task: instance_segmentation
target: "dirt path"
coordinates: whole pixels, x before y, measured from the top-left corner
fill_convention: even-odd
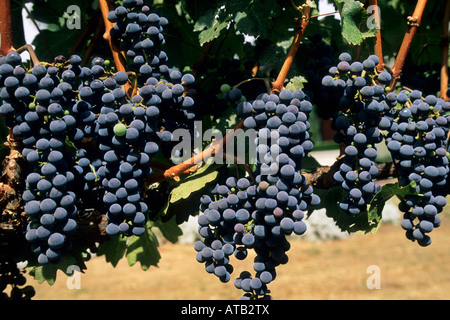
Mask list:
[[[450,299],[450,217],[444,216],[440,227],[432,232],[433,243],[425,249],[406,239],[400,226],[383,224],[375,235],[354,235],[348,239],[319,243],[310,243],[299,240],[292,241],[292,246],[288,254],[290,259],[287,264],[279,267],[277,279],[269,286],[275,299],[325,299]],[[33,278],[27,281],[37,289],[35,299],[85,299],[94,300],[115,299],[136,300],[140,299],[159,300],[238,299],[242,292],[234,288],[233,281],[242,270],[251,268],[252,264],[250,258],[243,262],[234,260],[234,272],[229,283],[223,284],[214,276],[206,273],[202,265],[195,260],[195,252],[192,245],[168,244],[160,246],[161,259],[159,268],[152,268],[144,273],[139,266],[129,267],[125,259],[115,268],[105,262],[103,257],[95,257],[87,263],[88,271],[81,275],[81,289],[69,290],[66,283],[67,276],[61,274],[54,285],[50,286],[46,283],[39,285]],[[373,265],[379,267],[381,289],[368,289],[366,283],[371,274],[367,272],[368,267]]]

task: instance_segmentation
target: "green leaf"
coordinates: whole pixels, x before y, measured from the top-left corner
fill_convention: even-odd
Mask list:
[[[152,266],[157,266],[159,261],[161,258],[160,254],[158,250],[159,243],[155,234],[151,230],[151,226],[152,228],[154,222],[148,221],[146,225],[146,229],[144,233],[140,236],[133,236],[129,238],[127,245],[126,257],[129,265],[132,266],[139,262],[141,267],[144,271],[148,270]]]
[[[66,151],[67,151],[73,154],[76,154],[77,148],[73,141],[72,142],[68,136],[66,136],[65,143],[65,147]]]
[[[310,155],[309,155],[303,159],[302,160],[302,171],[313,171],[322,165],[315,159],[315,158]]]
[[[301,90],[304,88],[304,83],[306,83],[308,82],[306,78],[303,76],[296,76],[292,78],[291,78],[286,86],[286,89],[288,89],[292,91]]]
[[[199,34],[199,39],[200,43],[203,47],[204,44],[209,42],[219,37],[224,29],[228,26],[228,21],[224,21],[226,22],[217,22],[210,28],[203,31]]]
[[[252,0],[245,9],[238,12],[235,14],[236,29],[241,33],[252,36],[257,36],[263,38],[269,38],[274,23],[273,19],[279,16],[281,11],[279,6],[276,1],[262,0]]]
[[[316,209],[326,209],[326,215],[334,220],[336,224],[342,231],[352,233],[358,232],[369,233],[375,233],[380,225],[382,218],[382,213],[385,204],[391,197],[396,196],[403,198],[409,195],[417,195],[414,182],[407,186],[400,188],[398,182],[384,185],[379,193],[378,192],[372,200],[367,210],[356,216],[352,216],[342,211],[339,206],[339,202],[343,200],[348,194],[340,187],[334,187],[326,190],[320,189],[315,189],[314,193],[318,195],[321,199],[321,204]]]
[[[334,187],[326,190],[320,189],[315,189],[314,193],[318,195],[321,199],[321,204],[314,209],[325,209],[327,216],[333,219],[341,231],[351,233],[360,232],[367,233],[371,232],[378,227],[378,222],[368,219],[367,211],[356,216],[352,216],[344,212],[340,209],[339,204],[347,195],[345,191],[340,187]]]
[[[221,35],[222,31],[228,27],[230,18],[227,14],[223,14],[218,10],[214,9],[210,9],[203,15],[198,19],[194,25],[194,29],[193,30],[197,32],[200,31],[199,37],[200,45],[202,46],[206,43],[211,41],[217,38]]]
[[[68,2],[51,0],[45,1],[41,0],[33,1],[31,14],[36,22],[45,24],[45,29],[41,29],[38,35],[33,39],[32,43],[35,47],[36,54],[41,61],[45,61],[52,62],[56,56],[61,55],[68,57],[72,48],[87,27],[89,18],[94,14],[95,10],[92,1],[80,0],[71,0],[69,5],[74,5],[80,8],[81,17],[80,18],[81,29],[71,29],[67,26],[68,16],[75,17],[73,12],[68,11],[69,6]]]
[[[209,165],[207,164],[198,169],[195,173],[188,177],[180,183],[177,187],[172,190],[170,198],[170,203],[173,203],[181,199],[186,199],[193,193],[203,188],[207,184],[216,179],[218,175],[218,173],[216,165]]]
[[[418,195],[416,188],[416,183],[412,182],[408,186],[400,187],[398,182],[394,183],[387,184],[382,187],[381,191],[376,194],[369,205],[368,214],[368,219],[374,221],[380,222],[382,218],[382,212],[387,201],[394,196],[397,196],[402,199],[409,195]]]
[[[214,9],[210,9],[195,22],[194,26],[193,31],[198,32],[196,31],[201,31],[205,29],[212,28],[216,20],[215,18],[218,11]]]
[[[217,129],[218,130],[224,135],[226,134],[227,129],[231,129],[235,127],[240,120],[237,115],[236,110],[236,109],[232,107],[228,107],[221,115],[221,116],[216,118],[212,120],[213,124],[212,123],[213,128]]]
[[[161,210],[159,214],[163,223],[170,221],[174,217],[177,224],[187,221],[189,217],[197,215],[199,211],[199,199],[204,194],[208,194],[216,184],[219,177],[224,175],[224,169],[227,165],[217,165],[206,165],[201,172],[197,172],[195,175],[197,175],[196,179],[200,179],[198,182],[190,181],[188,186],[182,186],[183,182],[176,188],[180,188],[180,190],[176,191],[176,196],[168,201],[164,207]],[[194,174],[190,178],[194,178]],[[193,188],[189,190],[189,186]]]
[[[46,281],[51,285],[55,283],[57,276],[57,271],[60,270],[71,277],[73,270],[73,266],[77,266],[81,271],[86,270],[86,266],[82,260],[81,255],[77,257],[71,254],[63,254],[59,263],[50,263],[43,265],[31,266],[26,269],[30,270],[29,272],[34,278],[40,284]]]
[[[306,5],[307,5],[313,9],[317,8],[317,3],[316,5],[315,1],[311,0],[306,0]]]
[[[38,55],[39,59],[46,61],[52,61],[58,55],[62,55],[68,57],[71,49],[73,45],[78,39],[82,35],[82,30],[74,29],[67,32],[68,28],[67,30],[62,29],[55,31],[45,30],[41,30],[40,36],[38,36],[31,42],[36,48],[36,52]]]
[[[169,241],[173,243],[177,243],[178,239],[183,233],[176,220],[175,216],[169,220],[164,222],[160,220],[155,221],[154,224],[161,232],[164,237]]]
[[[360,26],[361,24],[367,16],[361,2],[354,0],[335,0],[336,5],[340,13],[342,22],[342,35],[349,43],[353,45],[357,45],[361,44],[364,39],[375,36],[378,30],[374,28],[366,31],[361,31]]]

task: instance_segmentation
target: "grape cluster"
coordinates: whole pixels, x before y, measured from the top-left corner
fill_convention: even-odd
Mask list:
[[[107,17],[110,22],[114,23],[114,27],[110,30],[110,34],[113,39],[118,42],[120,49],[126,53],[126,57],[132,62],[128,64],[131,70],[138,72],[144,77],[143,80],[154,74],[154,70],[159,68],[162,73],[166,73],[169,69],[164,65],[167,61],[167,55],[160,47],[164,40],[162,32],[164,26],[168,24],[168,20],[151,11],[149,7],[141,0],[125,0],[122,6],[117,7],[108,13]]]
[[[379,172],[375,162],[377,155],[376,145],[384,140],[381,130],[389,129],[391,122],[385,115],[391,111],[391,105],[387,97],[389,89],[387,88],[392,76],[387,72],[377,72],[376,67],[380,61],[374,54],[362,62],[356,61],[352,62],[351,56],[347,53],[342,53],[339,57],[340,62],[329,70],[329,75],[323,77],[322,82],[323,87],[333,92],[340,91],[340,97],[335,103],[336,111],[333,116],[333,125],[336,130],[334,140],[338,143],[342,143],[345,147],[344,157],[339,169],[334,175],[334,179],[348,193],[347,198],[340,202],[340,208],[345,212],[351,215],[358,215],[366,210],[373,197],[381,188],[374,180]]]
[[[428,234],[436,227],[440,226],[440,219],[438,215],[446,204],[447,182],[449,169],[448,142],[450,104],[433,95],[424,95],[420,90],[402,90],[397,93],[391,92],[389,85],[392,76],[387,72],[379,72],[375,69],[380,59],[373,55],[362,62],[352,62],[351,57],[348,53],[342,53],[339,57],[340,63],[329,70],[330,74],[322,78],[322,85],[330,90],[336,91],[338,87],[342,95],[336,103],[337,111],[333,117],[333,124],[336,130],[335,141],[346,145],[342,164],[333,177],[348,193],[348,197],[340,202],[341,209],[352,215],[358,214],[366,210],[371,199],[382,188],[372,180],[376,178],[378,171],[375,162],[377,155],[376,145],[384,140],[396,166],[400,186],[414,185],[417,193],[408,195],[400,202],[399,209],[405,214],[401,225],[406,231],[406,237],[424,246],[430,245],[431,239]]]
[[[23,193],[24,209],[30,220],[25,238],[31,243],[33,252],[37,254],[39,263],[58,262],[63,252],[72,248],[71,236],[77,229],[78,212],[92,210],[105,214],[108,220],[106,232],[109,236],[122,235],[127,236],[144,234],[149,209],[143,198],[146,180],[151,174],[150,160],[161,150],[164,155],[170,155],[172,146],[172,131],[179,128],[191,130],[194,118],[194,99],[185,94],[195,80],[191,74],[184,74],[174,69],[164,68],[162,64],[150,66],[147,61],[135,72],[113,72],[109,61],[99,57],[92,59],[90,66],[81,66],[81,57],[74,55],[67,60],[59,55],[53,63],[36,65],[28,71],[17,52],[11,52],[0,60],[0,97],[4,103],[0,106],[0,113],[16,138],[20,138],[23,144],[22,154],[26,161],[26,188]],[[148,24],[157,25],[160,33],[166,20],[151,13],[146,14],[142,12],[138,18]],[[139,8],[146,12],[140,1],[125,1],[124,6],[113,11],[119,13],[124,7],[130,17]],[[127,88],[133,81],[132,76],[139,80],[132,93]],[[130,41],[124,33],[118,37],[125,42]],[[118,18],[117,23],[120,27],[122,20]],[[148,60],[151,54],[143,54]]]
[[[29,285],[25,286],[26,284],[26,278],[16,264],[11,258],[7,257],[0,257],[0,300],[29,300],[35,295],[35,291],[33,287]],[[9,296],[6,290],[11,285],[11,290]]]
[[[431,243],[430,232],[440,225],[439,214],[447,203],[446,196],[448,192],[447,185],[447,179],[449,171],[449,155],[447,151],[447,139],[450,121],[449,113],[450,109],[450,103],[433,95],[422,96],[421,92],[417,90],[411,92],[403,90],[392,98],[395,103],[396,116],[386,138],[387,146],[398,169],[398,176],[400,187],[412,184],[416,186],[417,194],[408,196],[399,203],[399,208],[404,214],[401,226],[406,232],[406,237],[422,246],[426,246]]]
[[[164,131],[161,135],[162,144],[161,146],[163,154],[169,159],[173,147],[171,131],[182,128],[193,132],[193,121],[195,117],[194,102],[192,96],[196,93],[189,91],[195,84],[195,79],[191,73],[184,74],[178,70],[167,65],[168,55],[162,50],[164,26],[168,25],[168,20],[151,11],[149,7],[141,0],[128,0],[108,13],[108,20],[113,22],[114,26],[110,31],[111,36],[125,53],[128,61],[128,71],[133,73],[136,81],[140,87],[139,94],[133,98],[135,103],[157,106],[159,110],[158,119]]]
[[[78,105],[74,105],[73,82],[77,72],[82,73],[78,68],[81,58],[74,56],[69,62],[69,67],[63,72],[59,69],[61,62],[57,59],[54,64],[47,68],[37,64],[29,73],[22,67],[21,55],[10,51],[2,62],[0,69],[2,89],[0,93],[3,103],[0,109],[0,113],[5,116],[5,123],[11,128],[14,136],[21,139],[23,144],[22,155],[27,161],[26,189],[23,193],[24,211],[31,218],[27,229],[26,238],[32,245],[32,251],[38,254],[39,263],[57,262],[61,257],[61,251],[69,249],[71,245],[68,235],[76,230],[77,202],[78,198],[72,188],[78,175],[73,170],[78,158],[68,150],[66,140],[78,142],[84,137],[87,128],[95,118],[89,109],[84,113],[75,111]]]
[[[263,94],[252,102],[242,101],[238,103],[237,112],[244,120],[244,129],[256,131],[257,166],[254,183],[247,178],[236,179],[230,176],[223,185],[217,185],[210,195],[204,195],[200,200],[199,232],[205,241],[198,241],[194,246],[197,251],[197,260],[205,264],[207,272],[215,273],[223,282],[227,282],[233,269],[229,263],[229,258],[233,253],[236,258],[242,260],[247,257],[249,249],[253,249],[256,254],[253,266],[255,274],[253,278],[249,272],[242,273],[234,285],[245,292],[243,299],[252,299],[271,298],[267,286],[276,276],[276,267],[289,261],[286,252],[291,248],[286,236],[293,234],[302,235],[306,230],[306,225],[303,219],[308,208],[320,204],[320,198],[313,193],[313,188],[306,183],[306,178],[301,174],[302,160],[313,147],[308,131],[309,125],[308,121],[312,106],[302,91],[292,92],[284,89],[280,94]]]

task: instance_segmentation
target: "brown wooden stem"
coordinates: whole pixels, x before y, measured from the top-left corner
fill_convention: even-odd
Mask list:
[[[1,39],[0,54],[4,56],[8,53],[13,50],[13,33],[12,29],[11,10],[11,5],[10,0],[0,0],[0,33]]]
[[[343,163],[344,159],[343,154],[337,158],[335,163],[330,166],[323,166],[316,168],[315,172],[303,173],[308,183],[316,189],[328,189],[340,185],[334,180],[333,175],[340,170],[339,167]],[[376,163],[378,169],[377,180],[381,180],[390,178],[396,176],[396,165],[392,162],[385,163]]]
[[[369,5],[371,6],[375,6],[375,10],[373,14],[374,14],[376,24],[378,28],[378,31],[375,37],[375,42],[374,47],[376,56],[378,57],[380,61],[378,65],[377,66],[377,71],[382,72],[384,68],[382,43],[381,30],[381,21],[379,12],[378,1],[376,0],[369,0]]]
[[[304,7],[302,20],[301,24],[296,29],[293,41],[283,65],[277,78],[272,84],[272,89],[275,93],[275,91],[281,91],[284,87],[284,82],[287,76],[294,59],[296,55],[301,41],[305,32],[305,30],[309,23],[310,14],[311,8],[308,6]]]
[[[15,51],[19,53],[26,51],[28,51],[28,52],[33,63],[33,65],[37,65],[41,63],[40,62],[33,48],[30,44],[27,44],[21,47],[16,50]]]
[[[214,156],[215,153],[221,151],[225,146],[227,139],[234,138],[235,130],[243,128],[243,120],[235,126],[233,130],[228,131],[226,135],[221,139],[214,142],[208,147],[200,153],[193,156],[189,159],[177,165],[173,166],[161,173],[151,175],[149,179],[146,182],[147,185],[158,182],[170,179],[178,179],[180,175],[192,173],[192,169],[202,164],[204,160],[206,160]]]
[[[393,69],[392,67],[393,75],[390,85],[391,88],[394,89],[397,82],[400,78],[405,61],[415,35],[420,25],[422,17],[427,1],[428,0],[418,0],[416,7],[412,16],[408,17],[408,27],[398,54]]]
[[[100,7],[105,27],[105,32],[103,37],[108,43],[110,47],[111,51],[117,70],[125,72],[126,70],[126,63],[125,59],[117,45],[112,39],[110,34],[110,30],[114,27],[114,24],[109,21],[107,17],[108,13],[110,12],[110,8],[107,0],[99,0]]]

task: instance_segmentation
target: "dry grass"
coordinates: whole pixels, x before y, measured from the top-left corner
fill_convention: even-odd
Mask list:
[[[294,240],[288,254],[290,259],[287,264],[279,267],[277,279],[269,286],[275,299],[279,300],[378,299],[450,299],[450,219],[448,214],[442,216],[442,226],[431,233],[433,243],[428,247],[424,248],[407,240],[401,227],[397,225],[383,224],[375,235],[354,235],[348,239],[317,243]],[[202,265],[195,260],[195,252],[192,245],[186,245],[165,243],[160,248],[161,260],[158,268],[152,268],[145,272],[138,266],[129,267],[125,259],[115,268],[105,262],[103,257],[95,257],[87,263],[88,269],[86,273],[81,275],[81,289],[69,290],[66,283],[67,276],[59,274],[56,282],[52,287],[45,283],[40,285],[33,279],[29,279],[28,283],[34,286],[37,292],[34,299],[62,299],[113,300],[117,299],[134,300],[182,300],[237,299],[242,293],[234,288],[233,280],[223,285],[216,277],[205,272]],[[381,288],[371,290],[367,288],[366,281],[371,274],[367,273],[367,268],[373,264],[380,268]],[[234,277],[245,269],[251,270],[251,259],[242,262],[234,260]]]

